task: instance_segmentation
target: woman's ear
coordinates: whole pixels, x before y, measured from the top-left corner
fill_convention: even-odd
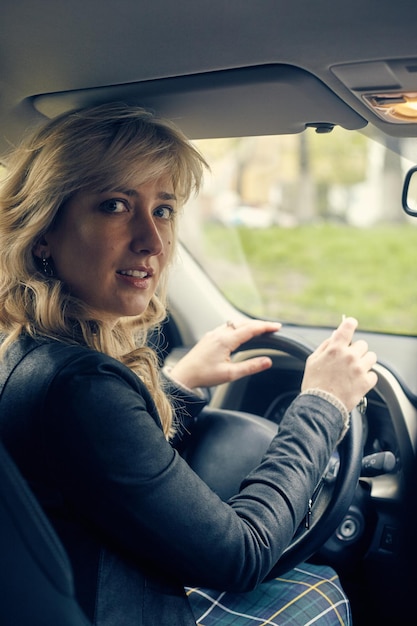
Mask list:
[[[44,237],[46,236],[42,236],[34,245],[32,251],[35,256],[42,259],[49,258],[51,253],[50,254],[49,245]]]

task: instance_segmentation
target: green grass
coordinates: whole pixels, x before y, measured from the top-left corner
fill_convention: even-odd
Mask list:
[[[343,313],[357,317],[362,329],[405,334],[417,334],[417,227],[409,224],[387,224],[367,229],[325,224],[284,229],[278,227],[262,230],[240,228],[235,230],[208,223],[205,228],[205,252],[211,260],[210,272],[227,297],[240,308],[256,316],[267,316],[289,322],[328,326],[337,325]],[[244,257],[246,266],[243,271],[241,263]]]

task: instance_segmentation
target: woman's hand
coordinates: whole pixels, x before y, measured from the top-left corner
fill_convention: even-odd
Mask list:
[[[375,353],[368,350],[368,344],[363,340],[359,340],[352,343],[352,339],[358,323],[356,319],[350,317],[343,320],[337,329],[332,333],[331,337],[323,342],[307,359],[302,385],[302,391],[313,388],[321,389],[334,395],[344,404],[349,412],[356,406],[364,395],[375,386],[377,379],[377,374],[371,370],[377,360]]]
[[[277,332],[281,327],[281,323],[269,322],[257,320],[246,320],[233,323],[228,322],[207,333],[170,371],[170,376],[179,383],[191,389],[198,387],[208,387],[235,380],[245,376],[258,373],[271,367],[272,363],[271,359],[265,356],[257,357],[240,362],[232,362],[231,355],[239,346],[254,337],[266,333]]]

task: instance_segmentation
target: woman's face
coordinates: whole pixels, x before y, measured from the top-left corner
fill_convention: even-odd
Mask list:
[[[139,315],[145,311],[157,287],[162,271],[170,258],[173,243],[176,202],[172,183],[168,176],[127,189],[117,189],[100,193],[78,192],[62,208],[56,223],[37,246],[34,251],[37,256],[50,256],[53,263],[55,275],[67,285],[71,293],[89,305],[99,319],[115,322],[121,317]]]

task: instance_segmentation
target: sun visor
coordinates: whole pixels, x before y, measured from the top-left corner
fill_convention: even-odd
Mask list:
[[[303,70],[289,65],[269,64],[260,66],[227,70],[101,87],[38,95],[32,98],[32,105],[38,112],[50,118],[72,109],[112,101],[123,101],[152,109],[158,114],[176,122],[191,139],[206,138],[300,133],[308,126],[317,126],[320,131],[325,132],[333,126],[338,125],[350,130],[364,128],[366,121],[314,76]]]

